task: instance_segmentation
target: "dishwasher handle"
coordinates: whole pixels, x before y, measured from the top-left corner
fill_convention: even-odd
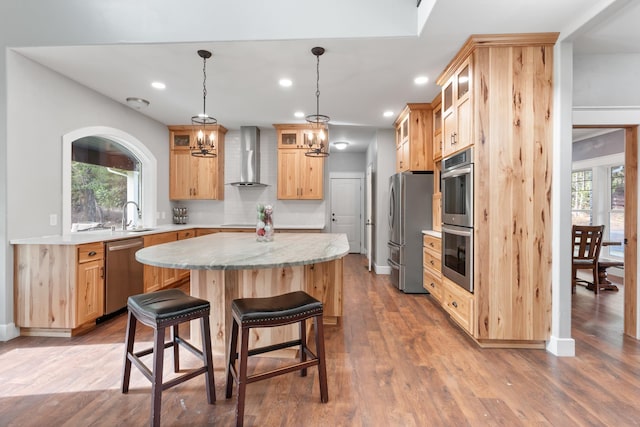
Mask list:
[[[124,241],[116,243],[110,243],[107,245],[108,251],[112,252],[113,251],[117,251],[122,250],[139,247],[143,247],[144,243],[143,240],[140,240],[136,239],[132,242],[128,241]]]

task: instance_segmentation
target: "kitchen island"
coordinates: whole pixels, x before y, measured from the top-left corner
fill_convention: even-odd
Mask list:
[[[336,324],[342,315],[343,257],[350,251],[346,235],[325,233],[290,233],[276,234],[272,242],[257,242],[254,233],[218,233],[191,239],[164,244],[142,249],[136,253],[136,259],[142,263],[159,267],[191,270],[190,295],[211,301],[211,330],[213,352],[224,354],[227,344],[227,336],[231,319],[231,302],[234,298],[271,296],[301,289],[323,302],[325,323]],[[296,325],[284,327],[256,329],[250,340],[250,346],[258,341],[263,345],[296,338],[298,333]],[[199,322],[191,322],[191,336],[197,341]]]

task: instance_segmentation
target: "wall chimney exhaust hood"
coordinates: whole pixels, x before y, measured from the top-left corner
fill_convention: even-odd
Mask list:
[[[267,185],[260,182],[260,129],[256,126],[240,126],[240,156],[241,160],[240,169],[241,173],[240,177],[240,181],[229,184],[237,187],[263,187]]]

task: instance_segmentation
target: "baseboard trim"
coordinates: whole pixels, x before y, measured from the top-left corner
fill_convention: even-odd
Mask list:
[[[391,267],[389,266],[381,266],[376,264],[375,266],[374,264],[374,270],[376,274],[383,275],[390,275],[391,273]]]
[[[559,338],[552,335],[549,340],[546,344],[546,350],[556,356],[561,357],[575,357],[575,340],[571,338]]]
[[[0,324],[0,341],[5,342],[3,341],[8,341],[15,338],[20,336],[20,328],[16,327],[13,322],[8,324]]]

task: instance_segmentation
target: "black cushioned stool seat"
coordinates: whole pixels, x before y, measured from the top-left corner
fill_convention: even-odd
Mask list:
[[[306,376],[308,367],[318,366],[321,402],[326,403],[328,399],[328,394],[323,329],[323,306],[321,302],[301,290],[277,296],[262,298],[243,298],[233,300],[231,306],[233,318],[227,369],[226,398],[231,398],[233,383],[236,382],[238,386],[236,416],[236,426],[243,426],[246,384],[299,370],[302,376]],[[247,366],[248,356],[264,353],[294,346],[300,346],[300,361],[296,363],[266,372],[251,375],[247,375]],[[250,328],[280,326],[299,322],[300,339],[248,350]],[[314,319],[314,328],[316,355],[307,347],[306,332],[306,321],[309,317]],[[238,354],[238,335],[240,335],[240,350]]]
[[[210,305],[208,301],[192,297],[177,289],[170,289],[128,297],[128,321],[126,333],[126,344],[122,383],[122,392],[127,393],[129,388],[131,364],[135,364],[152,385],[151,425],[160,426],[161,396],[162,391],[202,374],[205,374],[208,403],[212,404],[216,401],[214,382],[209,319]],[[182,375],[164,383],[162,379],[164,352],[164,348],[173,347],[174,372],[179,372],[179,344],[203,360],[204,366],[190,370]],[[202,350],[197,349],[179,336],[179,324],[200,318],[202,335]],[[154,347],[133,353],[137,321],[154,329]],[[153,366],[151,371],[140,359],[141,356],[153,354]],[[165,330],[171,326],[172,340],[165,343]]]

